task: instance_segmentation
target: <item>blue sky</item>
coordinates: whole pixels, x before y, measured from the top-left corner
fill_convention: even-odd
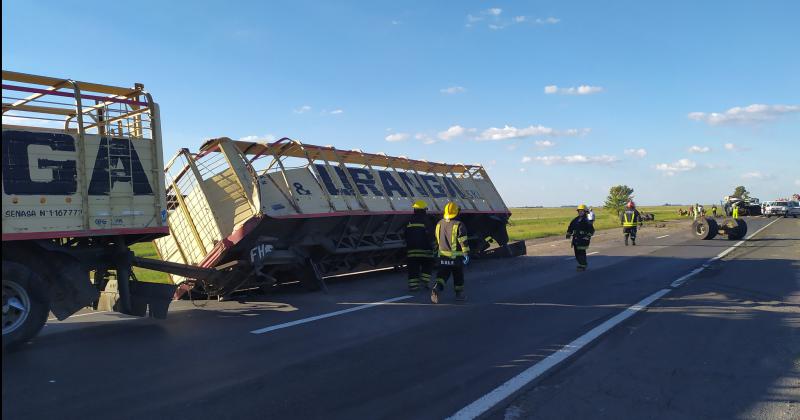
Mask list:
[[[763,200],[800,191],[797,148],[800,143],[800,1],[611,1],[451,1],[336,1],[209,2],[201,1],[75,2],[71,1],[2,1],[2,56],[4,69],[118,85],[142,82],[161,105],[166,155],[181,147],[196,149],[207,137],[293,137],[305,142],[440,161],[484,164],[508,205],[600,204],[611,186],[624,183],[634,188],[640,204],[713,202],[742,184]]]

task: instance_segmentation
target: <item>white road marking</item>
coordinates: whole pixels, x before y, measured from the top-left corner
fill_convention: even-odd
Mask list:
[[[670,287],[675,288],[682,286],[688,279],[703,271],[708,268],[711,264],[720,259],[723,258],[735,249],[780,219],[776,219],[740,241],[720,253],[689,273],[677,279],[670,284]]]
[[[474,419],[484,414],[489,410],[509,397],[534,380],[619,324],[650,305],[667,294],[693,276],[702,271],[715,261],[721,259],[746,241],[750,239],[771,225],[773,221],[711,259],[700,267],[696,268],[689,273],[676,280],[671,284],[671,288],[664,288],[654,293],[564,346],[555,352],[504,383],[487,394],[452,415],[447,419]]]
[[[261,334],[306,323],[341,315],[348,313],[370,308],[384,304],[412,298],[413,296],[409,295],[405,295],[377,302],[369,303],[362,305],[342,310],[293,321],[250,331],[253,334]]]
[[[667,234],[667,235],[660,236],[655,239],[660,239],[665,238],[671,236]]]
[[[563,361],[617,325],[648,306],[671,291],[671,289],[662,289],[630,307],[561,348],[546,358],[517,375],[487,394],[452,415],[448,419],[473,419],[480,416],[496,405],[501,402],[550,369]]]
[[[599,251],[595,251],[595,252],[588,253],[586,254],[587,256],[597,254],[599,253]],[[571,260],[575,258],[574,256],[569,256],[571,257],[564,258],[564,260]]]
[[[66,319],[93,315],[105,313],[111,312],[113,311],[97,311],[95,312],[87,313],[75,315],[72,315]],[[48,318],[47,321],[56,321],[59,319],[55,318]]]

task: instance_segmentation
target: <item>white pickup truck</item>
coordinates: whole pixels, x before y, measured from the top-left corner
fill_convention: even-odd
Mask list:
[[[800,205],[797,201],[779,200],[766,203],[764,213],[768,217],[792,217],[797,218],[800,214]]]

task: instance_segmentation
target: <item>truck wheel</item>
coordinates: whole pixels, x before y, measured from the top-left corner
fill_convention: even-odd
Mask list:
[[[710,218],[700,218],[693,223],[692,228],[694,235],[698,238],[704,240],[708,240],[713,239],[716,235],[718,231],[718,226],[715,220]]]
[[[740,218],[735,219],[729,219],[724,221],[724,229],[727,236],[729,240],[737,240],[741,239],[746,235],[747,231],[747,225],[745,221]]]
[[[49,309],[47,286],[45,282],[38,274],[22,264],[4,260],[2,271],[3,301],[2,312],[2,326],[3,348],[10,348],[30,340],[42,329],[48,317]]]

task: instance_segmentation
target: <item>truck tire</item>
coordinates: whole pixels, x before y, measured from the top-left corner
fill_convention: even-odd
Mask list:
[[[10,261],[3,260],[2,275],[3,297],[2,330],[3,349],[12,348],[21,344],[36,336],[45,324],[49,311],[48,290],[46,282],[35,272],[25,265]]]
[[[692,229],[694,235],[698,238],[702,240],[708,240],[713,239],[716,235],[718,231],[718,226],[715,220],[711,218],[702,217],[697,220],[693,222]]]
[[[728,239],[733,240],[739,240],[743,238],[746,234],[748,228],[746,223],[743,219],[739,218],[740,219],[731,219],[735,222],[735,227],[728,231]]]

